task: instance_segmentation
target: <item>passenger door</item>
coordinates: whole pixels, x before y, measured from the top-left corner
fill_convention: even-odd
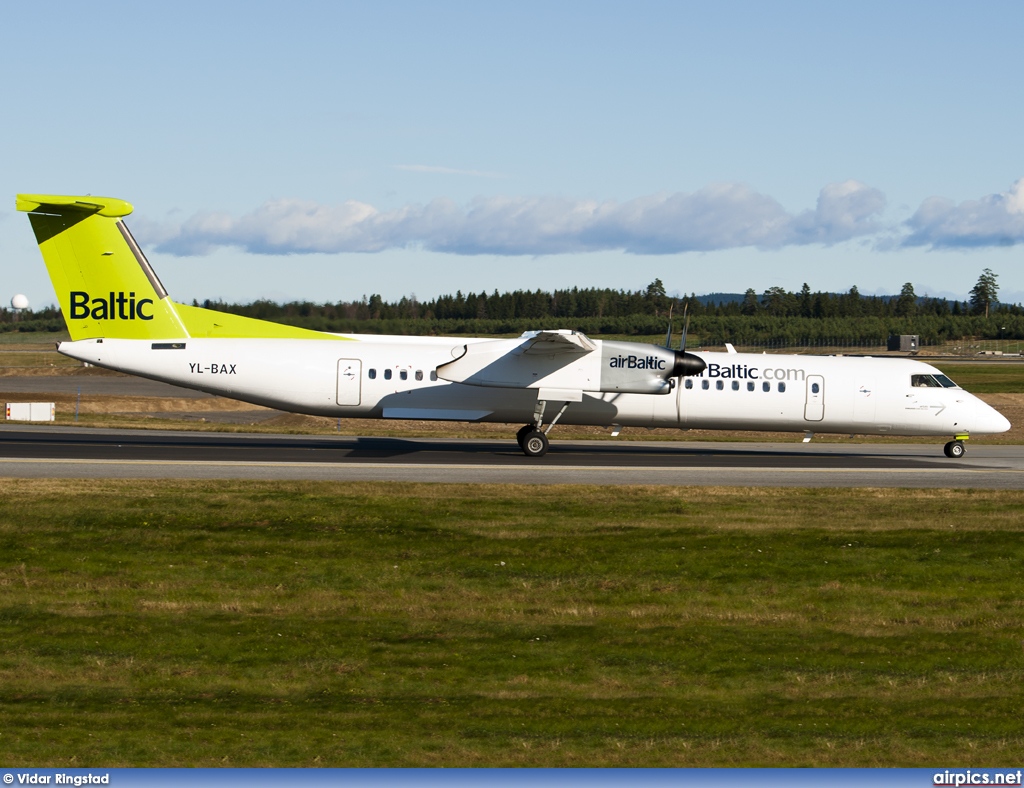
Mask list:
[[[822,421],[824,412],[824,389],[825,385],[824,378],[819,375],[808,375],[806,381],[805,420],[810,421]]]

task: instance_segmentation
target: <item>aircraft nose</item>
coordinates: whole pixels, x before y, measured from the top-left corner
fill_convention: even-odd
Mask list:
[[[976,425],[970,430],[975,433],[993,434],[1007,432],[1012,426],[1008,419],[992,407],[979,401],[977,404]]]

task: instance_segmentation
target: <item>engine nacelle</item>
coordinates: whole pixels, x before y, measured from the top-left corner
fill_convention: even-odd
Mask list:
[[[604,341],[601,345],[601,362],[600,391],[609,392],[664,394],[672,390],[672,379],[679,376],[700,374],[706,367],[705,361],[694,355],[657,346],[630,342]]]

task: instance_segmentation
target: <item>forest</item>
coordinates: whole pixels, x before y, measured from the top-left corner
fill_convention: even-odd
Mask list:
[[[677,334],[681,328],[684,303],[690,317],[689,340],[694,346],[723,344],[781,346],[815,345],[878,346],[893,334],[918,334],[923,345],[934,345],[966,338],[1024,340],[1024,308],[1019,304],[999,304],[994,276],[987,268],[966,302],[917,295],[908,282],[897,296],[862,296],[855,286],[845,293],[813,292],[806,283],[797,293],[774,286],[760,294],[749,288],[744,293],[674,298],[668,295],[660,279],[637,291],[589,288],[482,293],[455,293],[420,302],[414,295],[387,302],[378,293],[353,301],[332,303],[256,301],[245,305],[206,300],[192,305],[328,332],[424,335],[503,335],[541,328],[571,328],[595,335],[654,336],[665,334],[671,310]],[[64,322],[57,307],[15,314],[11,309],[0,310],[0,332],[63,332]]]

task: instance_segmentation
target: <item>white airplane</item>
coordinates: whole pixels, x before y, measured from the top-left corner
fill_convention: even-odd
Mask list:
[[[61,354],[102,367],[281,410],[320,416],[525,424],[516,435],[526,456],[544,456],[549,446],[547,434],[556,423],[612,427],[615,435],[622,426],[804,432],[806,441],[816,433],[953,437],[944,447],[947,457],[962,457],[969,436],[1004,432],[1010,428],[1009,420],[929,365],[908,359],[765,355],[677,351],[648,344],[595,340],[572,330],[536,330],[513,339],[423,337],[328,334],[175,303],[169,296],[123,221],[133,207],[122,200],[87,196],[18,195],[17,208],[28,214],[73,341],[58,343]]]

